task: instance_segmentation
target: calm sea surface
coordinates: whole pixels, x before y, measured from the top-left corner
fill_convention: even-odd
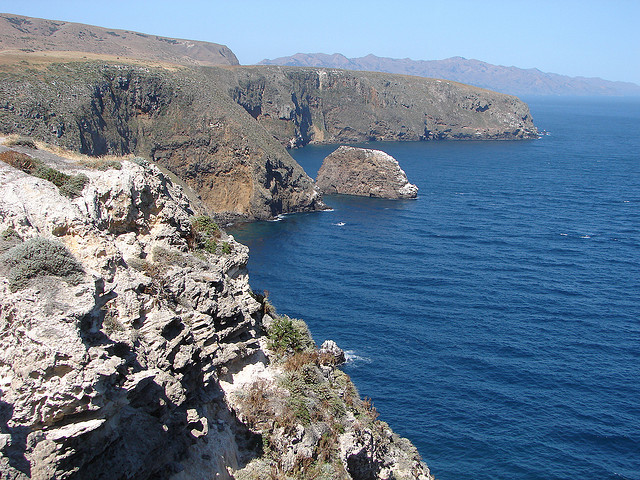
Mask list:
[[[640,479],[640,100],[559,99],[528,101],[537,126],[551,133],[536,141],[507,142],[374,143],[367,146],[391,153],[419,188],[417,201],[391,201],[343,196],[325,197],[334,211],[286,216],[280,221],[241,226],[231,232],[251,249],[249,266],[252,288],[268,291],[279,312],[307,320],[318,344],[329,337],[351,353],[352,360],[345,368],[363,395],[372,398],[382,417],[396,432],[412,440],[437,479]],[[312,178],[332,147],[308,147],[291,152]]]

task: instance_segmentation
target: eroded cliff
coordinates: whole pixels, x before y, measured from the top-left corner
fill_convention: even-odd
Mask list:
[[[86,158],[73,160],[24,146],[0,149],[0,477],[11,479],[209,479],[232,478],[431,479],[430,473],[409,441],[397,437],[378,417],[371,404],[359,398],[347,376],[336,368],[332,348],[318,351],[302,323],[277,316],[264,298],[250,291],[246,268],[248,250],[224,233],[174,184],[154,166],[139,158],[122,161]]]
[[[50,142],[93,156],[134,153],[150,158],[173,172],[199,193],[206,207],[212,212],[250,219],[266,219],[285,213],[314,210],[323,206],[311,180],[280,144],[262,128],[230,97],[226,79],[218,69],[183,69],[172,71],[124,65],[107,65],[90,62],[46,65],[33,70],[16,67],[0,76],[0,128],[6,133],[19,133]]]
[[[263,66],[233,69],[238,86],[233,90],[233,96],[247,111],[284,144],[292,147],[313,143],[347,143],[373,141],[463,140],[508,140],[537,138],[537,132],[527,105],[518,98],[450,81],[373,72],[360,72],[334,69]]]
[[[27,135],[94,156],[133,153],[147,157],[172,171],[198,192],[210,212],[249,219],[267,219],[282,213],[308,211],[324,208],[311,180],[284,149],[312,143],[341,143],[382,140],[487,139],[527,139],[537,135],[527,106],[517,98],[447,81],[377,73],[288,67],[198,67],[154,68],[98,62],[34,63],[12,59],[0,69],[0,132]]]

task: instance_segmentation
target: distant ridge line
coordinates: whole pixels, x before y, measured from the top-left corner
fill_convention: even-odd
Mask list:
[[[239,65],[235,55],[227,46],[209,42],[165,37],[126,30],[114,29],[78,23],[29,17],[14,14],[0,13],[0,51],[43,52],[83,52],[101,55],[111,55],[142,60],[155,61],[187,66]]]
[[[445,79],[489,89],[499,92],[514,95],[633,96],[640,96],[640,86],[630,82],[611,81],[598,78],[576,77],[543,72],[536,68],[524,69],[513,66],[500,66],[477,60],[460,57],[453,57],[442,60],[413,60],[408,58],[398,59],[377,56],[370,54],[364,57],[348,58],[339,53],[330,54],[318,53],[298,53],[292,56],[261,60],[258,64],[334,68],[352,70],[375,71]]]

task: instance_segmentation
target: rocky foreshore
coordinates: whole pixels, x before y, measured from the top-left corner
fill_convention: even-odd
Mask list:
[[[10,479],[256,479],[260,478],[389,479],[431,479],[430,473],[409,441],[399,437],[380,419],[372,403],[361,399],[346,374],[335,366],[341,361],[339,348],[329,342],[318,350],[303,322],[276,314],[268,300],[250,290],[246,267],[248,249],[226,234],[158,168],[142,159],[69,159],[25,144],[0,148],[0,458],[0,477]]]

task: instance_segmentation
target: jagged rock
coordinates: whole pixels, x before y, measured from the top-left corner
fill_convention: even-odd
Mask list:
[[[83,169],[89,180],[78,199],[63,197],[54,185],[0,162],[0,233],[13,230],[23,239],[38,237],[60,241],[81,264],[85,273],[78,283],[71,284],[46,272],[15,292],[8,287],[6,265],[0,266],[0,395],[2,455],[8,462],[0,462],[0,476],[10,478],[168,478],[181,471],[192,471],[192,478],[229,478],[227,467],[237,468],[245,461],[236,438],[245,439],[247,431],[227,408],[217,378],[219,368],[230,366],[257,351],[260,305],[252,297],[246,273],[247,249],[228,236],[221,239],[229,243],[231,254],[191,253],[191,219],[196,211],[181,190],[155,167],[124,161],[120,170],[102,171]],[[205,476],[189,454],[194,449],[210,456]],[[56,168],[70,172],[80,171],[78,164],[56,157]],[[223,434],[209,427],[224,418]],[[30,152],[51,161],[46,152]]]
[[[416,198],[418,188],[409,182],[405,173],[393,157],[379,150],[342,146],[325,158],[317,176],[316,183],[318,187],[323,193],[330,194],[334,193],[392,199],[407,198]]]
[[[335,365],[339,365],[346,362],[346,356],[344,351],[337,345],[335,341],[331,340],[325,340],[322,344],[319,350],[319,354],[326,354],[333,358]]]

